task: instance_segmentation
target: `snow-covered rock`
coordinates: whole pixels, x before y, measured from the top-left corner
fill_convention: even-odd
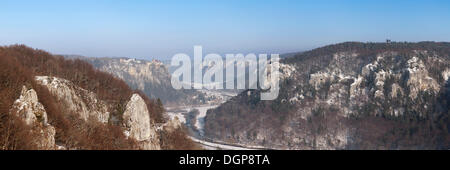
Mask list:
[[[332,46],[299,54],[295,57],[286,59],[283,64],[293,66],[293,72],[287,76],[288,81],[281,81],[278,99],[268,103],[255,103],[248,99],[258,95],[258,92],[241,94],[208,113],[205,129],[206,136],[214,139],[235,141],[241,144],[262,144],[271,148],[290,149],[343,149],[349,146],[353,147],[361,126],[357,121],[347,121],[355,118],[382,117],[381,119],[370,120],[374,124],[383,126],[383,118],[387,119],[409,115],[424,117],[428,114],[436,112],[432,107],[436,107],[435,99],[441,95],[450,75],[448,54],[443,54],[437,51],[415,51],[408,49],[411,44],[400,44],[408,47],[399,49],[395,46],[386,45],[383,50],[373,50],[364,45],[351,47],[344,44],[337,50]],[[282,108],[274,112],[284,116],[283,122],[272,126],[267,122],[274,110],[264,111],[268,105]],[[373,126],[373,131],[377,133],[377,126]],[[247,113],[258,113],[257,117]],[[240,109],[227,109],[236,107]]]
[[[440,86],[437,82],[436,80],[431,77],[430,76],[422,60],[421,61],[418,57],[414,56],[406,63],[408,63],[408,67],[407,69],[409,73],[408,85],[410,89],[410,94],[409,96],[414,99],[417,98],[418,93],[421,91],[428,91],[436,93],[439,92]]]
[[[449,81],[448,80],[450,76],[450,68],[447,68],[446,70],[442,72],[442,77],[443,77],[445,81]]]

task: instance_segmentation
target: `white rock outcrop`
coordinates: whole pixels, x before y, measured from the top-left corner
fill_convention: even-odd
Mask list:
[[[437,82],[436,80],[431,77],[430,76],[424,64],[424,62],[417,57],[413,57],[407,62],[408,66],[407,70],[409,73],[409,78],[407,83],[410,89],[410,98],[415,99],[416,99],[419,92],[422,91],[428,91],[436,93],[440,91],[440,86]]]
[[[101,61],[97,68],[102,71],[110,73],[121,79],[128,81],[130,85],[139,89],[140,90],[145,90],[146,84],[150,83],[155,86],[165,86],[170,85],[170,74],[168,70],[165,65],[161,62],[156,60],[150,61],[141,60],[133,59],[105,59],[97,61]]]
[[[156,128],[151,125],[150,116],[145,101],[137,94],[133,94],[129,102],[127,103],[125,112],[123,114],[123,125],[126,129],[124,133],[128,137],[135,139],[140,145],[140,149],[151,150],[160,149],[160,146],[157,134],[156,133]]]
[[[82,120],[93,119],[103,123],[108,123],[110,114],[107,103],[99,99],[95,93],[83,89],[64,79],[54,77],[42,76],[37,76],[36,81],[40,84],[46,86],[53,95],[66,107],[67,111],[78,114]],[[139,145],[139,149],[150,150],[160,149],[159,139],[155,128],[151,123],[150,115],[145,102],[139,94],[134,94],[128,102],[125,110],[122,116],[122,123],[125,128],[125,135],[137,141]]]
[[[316,72],[318,73],[311,74],[310,77],[309,83],[317,90],[321,88],[326,82],[330,82],[334,80],[334,75],[329,74],[331,73],[323,72]]]
[[[32,125],[39,120],[39,122],[42,122],[43,124],[47,124],[47,115],[43,105],[39,103],[38,98],[36,92],[32,89],[29,90],[24,86],[23,85],[20,97],[14,102],[13,106],[13,110],[15,110],[18,116],[22,118],[26,123],[28,125]]]
[[[449,81],[448,80],[450,76],[450,68],[447,68],[446,70],[442,72],[442,77],[443,77],[445,81]]]
[[[37,130],[39,135],[33,142],[35,142],[39,149],[55,149],[55,134],[56,132],[54,127],[48,124],[48,120],[46,111],[43,105],[39,102],[38,97],[36,91],[32,89],[28,89],[23,85],[20,97],[14,103],[10,112],[11,114],[15,114],[19,117],[28,125],[37,128],[32,128]]]
[[[397,83],[393,83],[392,85],[391,98],[397,98],[398,95],[403,95],[403,93],[404,93],[402,89]]]
[[[95,93],[86,90],[80,87],[76,86],[71,82],[67,80],[59,78],[54,77],[42,76],[37,76],[36,79],[37,82],[47,87],[51,93],[59,99],[68,111],[79,114],[80,118],[84,120],[88,120],[89,118],[93,118],[98,121],[103,123],[107,123],[110,115],[106,103],[98,99]]]

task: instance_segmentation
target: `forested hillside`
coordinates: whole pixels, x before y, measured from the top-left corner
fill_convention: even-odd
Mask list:
[[[133,94],[139,94],[145,103],[146,109],[153,124],[167,123],[163,118],[164,109],[161,103],[149,98],[141,92],[130,89],[125,82],[110,75],[95,69],[87,62],[80,60],[67,60],[60,56],[55,56],[41,50],[37,50],[21,45],[14,45],[0,48],[0,149],[56,149],[54,148],[40,148],[34,141],[39,134],[42,126],[53,126],[56,132],[54,138],[56,145],[69,149],[139,149],[136,141],[124,134],[124,125],[121,119],[129,104],[129,101]],[[23,98],[24,91],[36,91],[38,102],[44,106],[47,120],[39,124],[28,125],[22,120],[20,114],[13,114],[12,108],[17,102],[19,97]],[[156,141],[161,144],[161,149],[184,149],[195,148],[194,144],[188,140],[182,127],[169,133],[160,133]],[[81,108],[88,111],[106,106],[108,118],[105,123],[92,120],[84,120],[77,116],[78,112],[69,108]],[[55,90],[61,90],[60,87],[52,89],[51,85],[58,86],[63,86],[72,91],[61,91],[77,98],[60,98],[68,95],[57,96]],[[50,84],[46,87],[47,79],[38,81],[36,76],[44,76],[54,80],[50,83],[63,82],[63,84]],[[67,106],[66,100],[84,105],[76,106]],[[39,121],[41,115],[34,112]],[[94,102],[99,104],[93,104],[88,102]]]
[[[259,100],[260,91],[246,91],[214,110],[209,111],[206,118],[205,132],[208,137],[224,141],[255,145],[281,149],[450,149],[449,95],[450,57],[450,43],[421,42],[417,43],[396,42],[388,43],[369,43],[349,42],[327,46],[298,54],[280,61],[294,68],[294,72],[281,81],[280,95],[275,101],[263,101]]]

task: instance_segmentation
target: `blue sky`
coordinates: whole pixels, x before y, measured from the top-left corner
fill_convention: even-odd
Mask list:
[[[191,53],[194,45],[203,45],[204,53],[282,53],[306,50],[324,45],[346,41],[384,41],[389,38],[395,41],[450,41],[450,2],[442,0],[375,0],[371,1],[357,0],[334,0],[294,1],[272,0],[164,0],[158,1],[130,0],[126,1],[112,0],[75,0],[71,1],[43,0],[1,0],[0,5],[0,45],[25,44],[34,48],[43,49],[56,54],[77,54],[98,57],[109,56],[143,58],[169,58],[178,53]]]

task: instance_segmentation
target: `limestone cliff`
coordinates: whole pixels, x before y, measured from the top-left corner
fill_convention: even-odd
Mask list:
[[[444,104],[447,91],[450,63],[450,45],[445,43],[421,42],[423,43],[344,43],[324,47],[300,54],[282,61],[282,63],[294,68],[292,73],[284,75],[280,82],[280,94],[276,100],[270,101],[259,101],[260,91],[245,92],[207,114],[205,129],[209,137],[231,142],[237,142],[242,144],[263,145],[274,148],[287,149],[338,149],[355,148],[359,149],[412,148],[443,148],[450,147],[448,141],[448,134],[445,130],[448,124],[448,105]],[[440,133],[439,140],[431,134]],[[425,124],[431,124],[432,128],[426,127]]]
[[[38,149],[55,149],[55,128],[49,124],[48,125],[47,118],[47,114],[43,105],[39,102],[38,97],[35,90],[31,89],[27,89],[24,85],[23,87],[20,96],[14,103],[11,110],[11,114],[15,114],[21,118],[27,125],[31,126],[33,130],[36,130],[39,135],[37,137],[33,142],[37,145]]]
[[[156,134],[154,121],[161,124],[165,123],[163,116],[163,107],[159,101],[154,101],[140,92],[136,92],[123,81],[108,73],[102,72],[93,67],[90,63],[82,60],[68,60],[61,56],[56,56],[44,51],[20,45],[0,46],[0,70],[1,74],[0,93],[0,149],[57,149],[80,150],[107,150],[138,149],[159,149],[161,140],[168,144],[176,143],[174,139],[163,140]],[[132,133],[132,138],[125,135],[124,130]],[[122,119],[124,114],[131,122],[126,122]],[[141,95],[132,97],[133,93]],[[128,124],[128,128],[122,126]]]
[[[108,108],[105,102],[98,99],[95,93],[86,90],[75,85],[71,82],[67,80],[59,78],[54,77],[42,76],[37,76],[36,81],[42,85],[46,86],[52,94],[58,98],[60,102],[64,105],[67,110],[78,114],[84,120],[88,120],[90,117],[103,123],[107,123],[110,115]]]
[[[60,78],[44,76],[37,76],[36,81],[42,85],[46,86],[49,90],[70,113],[78,114],[81,119],[87,121],[89,118],[102,123],[108,123],[110,113],[108,109],[108,103],[97,98],[96,94],[76,86],[72,82]],[[127,102],[125,111],[123,113],[122,120],[122,124],[125,129],[125,135],[132,138],[138,142],[140,149],[149,150],[160,149],[159,142],[155,127],[151,120],[150,115],[145,102],[139,94],[134,94],[128,102]],[[31,121],[37,118],[34,118],[28,114],[25,117]]]
[[[194,90],[175,90],[171,84],[171,75],[166,65],[157,60],[150,61],[144,60],[124,58],[82,58],[89,62],[98,69],[102,71],[107,72],[125,81],[132,88],[141,90],[148,96],[155,99],[160,98],[165,105],[173,104],[175,105],[184,104],[200,104],[203,102],[196,98],[204,98],[202,93]]]
[[[157,134],[156,135],[156,130],[155,126],[151,122],[150,115],[145,102],[138,94],[134,94],[131,98],[129,102],[127,103],[125,112],[123,114],[123,125],[125,128],[125,134],[139,142],[141,149],[149,149],[153,150],[156,149],[160,149],[160,147]]]

